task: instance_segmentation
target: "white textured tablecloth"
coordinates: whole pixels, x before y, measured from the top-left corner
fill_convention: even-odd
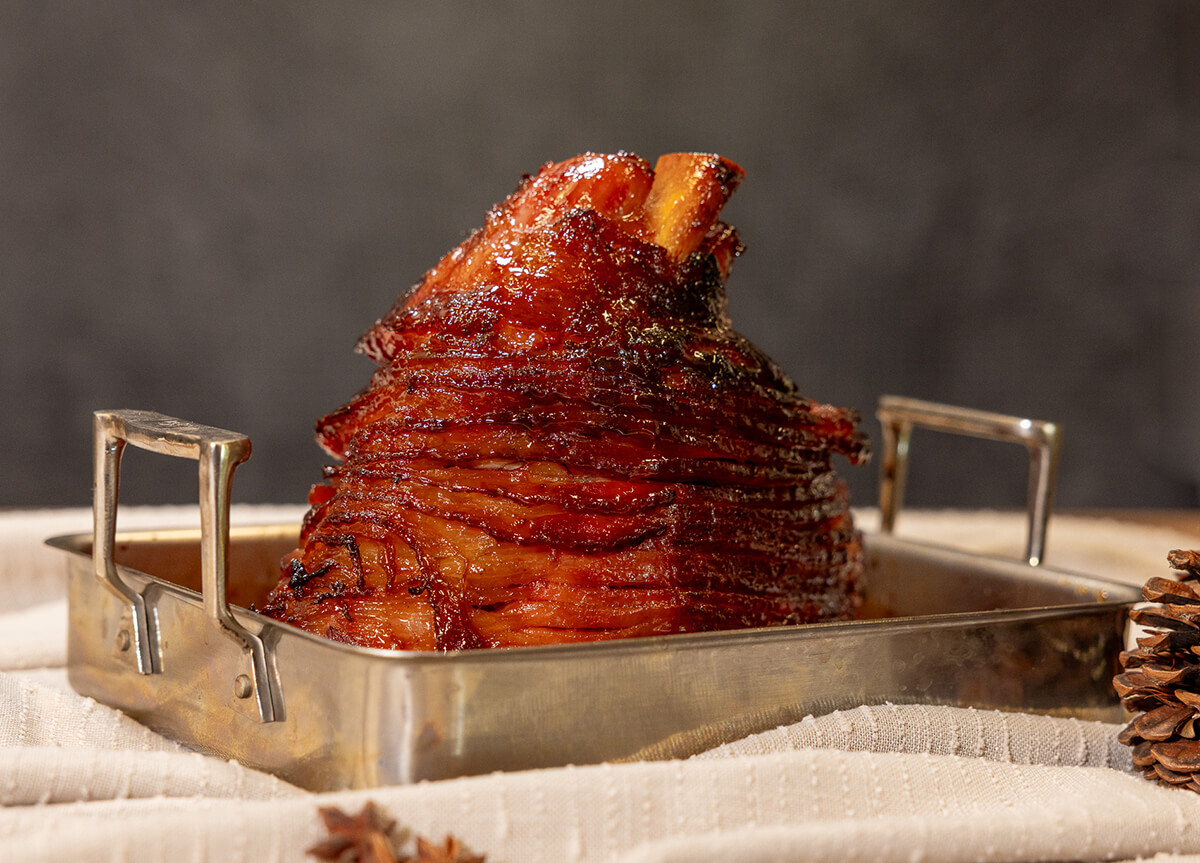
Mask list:
[[[352,813],[372,799],[409,831],[438,840],[450,832],[492,863],[580,861],[1073,860],[1200,860],[1200,795],[1158,787],[1130,773],[1129,752],[1114,740],[1119,726],[1039,716],[913,705],[865,707],[815,718],[731,743],[688,760],[536,770],[349,793],[313,795],[240,765],[189,752],[108,708],[72,693],[65,682],[65,565],[60,553],[41,544],[48,535],[89,530],[88,512],[0,512],[0,587],[10,610],[0,622],[0,861],[298,861],[325,834],[316,808],[335,804]],[[1047,563],[1136,583],[1167,572],[1166,551],[1197,544],[1173,531],[1058,516],[1052,521]],[[990,553],[1016,555],[1023,541],[1022,517],[1016,514],[905,512],[899,533]],[[187,509],[123,509],[122,526],[174,526],[192,520]],[[299,518],[297,508],[236,507],[234,523]]]

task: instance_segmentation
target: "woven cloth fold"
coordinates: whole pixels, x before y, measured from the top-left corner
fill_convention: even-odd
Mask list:
[[[836,749],[851,752],[898,752],[964,756],[1005,763],[1107,767],[1132,773],[1131,751],[1116,740],[1115,725],[1074,719],[939,706],[889,704],[878,707],[865,706],[818,717],[807,716],[802,721],[725,744],[693,757],[700,759],[762,755],[804,749]]]

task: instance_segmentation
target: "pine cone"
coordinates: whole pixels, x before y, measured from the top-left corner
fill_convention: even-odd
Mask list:
[[[1127,710],[1139,714],[1120,732],[1119,741],[1133,747],[1133,763],[1147,778],[1173,786],[1181,786],[1200,793],[1200,646],[1200,551],[1170,551],[1168,561],[1180,574],[1179,580],[1152,577],[1143,588],[1144,599],[1157,605],[1132,610],[1129,617],[1136,623],[1152,629],[1136,641],[1139,648],[1121,653],[1121,663],[1125,671],[1114,678],[1114,686]]]

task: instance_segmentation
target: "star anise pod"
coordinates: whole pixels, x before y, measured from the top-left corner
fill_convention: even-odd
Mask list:
[[[416,836],[416,856],[399,860],[392,837],[396,822],[386,817],[373,801],[368,801],[358,815],[351,816],[336,807],[320,808],[318,811],[330,836],[307,850],[308,854],[322,860],[340,863],[485,863],[485,855],[462,856],[464,852],[458,839],[448,834],[441,846],[421,836]]]
[[[395,826],[395,821],[384,816],[372,801],[368,801],[358,815],[352,817],[336,807],[321,807],[318,811],[330,836],[321,842],[307,849],[307,853],[321,860],[343,863],[398,863],[390,833]]]
[[[416,840],[417,856],[408,858],[402,863],[485,863],[485,855],[478,855],[462,856],[463,850],[460,843],[454,836],[446,835],[443,845],[437,845],[423,837],[418,836]]]
[[[1114,678],[1114,685],[1126,708],[1138,714],[1122,731],[1118,739],[1133,748],[1133,764],[1148,778],[1166,785],[1185,787],[1200,793],[1200,551],[1170,551],[1167,561],[1180,573],[1178,581],[1152,577],[1143,588],[1143,597],[1154,605],[1132,610],[1129,615],[1134,622],[1153,629],[1137,639],[1138,648],[1122,654],[1121,661],[1125,671]]]

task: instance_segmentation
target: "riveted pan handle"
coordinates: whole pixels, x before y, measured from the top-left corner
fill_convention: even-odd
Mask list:
[[[1061,428],[1053,423],[894,396],[881,396],[876,415],[882,424],[884,457],[881,469],[880,492],[881,527],[884,532],[893,532],[896,515],[901,508],[907,469],[911,434],[914,426],[993,440],[1018,443],[1026,446],[1030,456],[1028,492],[1028,529],[1025,558],[1031,566],[1039,565],[1044,558],[1047,530],[1057,472],[1061,435]]]
[[[260,637],[243,627],[231,614],[226,595],[228,565],[230,490],[234,469],[250,456],[250,440],[242,434],[185,421],[148,411],[118,410],[94,412],[94,516],[93,565],[96,576],[130,607],[133,633],[131,642],[140,674],[155,674],[162,669],[144,597],[123,581],[113,559],[116,527],[121,457],[126,444],[161,454],[198,460],[201,528],[201,572],[205,615],[213,625],[241,645],[250,656],[253,688],[261,721],[274,722],[276,711],[269,679],[267,651]]]

